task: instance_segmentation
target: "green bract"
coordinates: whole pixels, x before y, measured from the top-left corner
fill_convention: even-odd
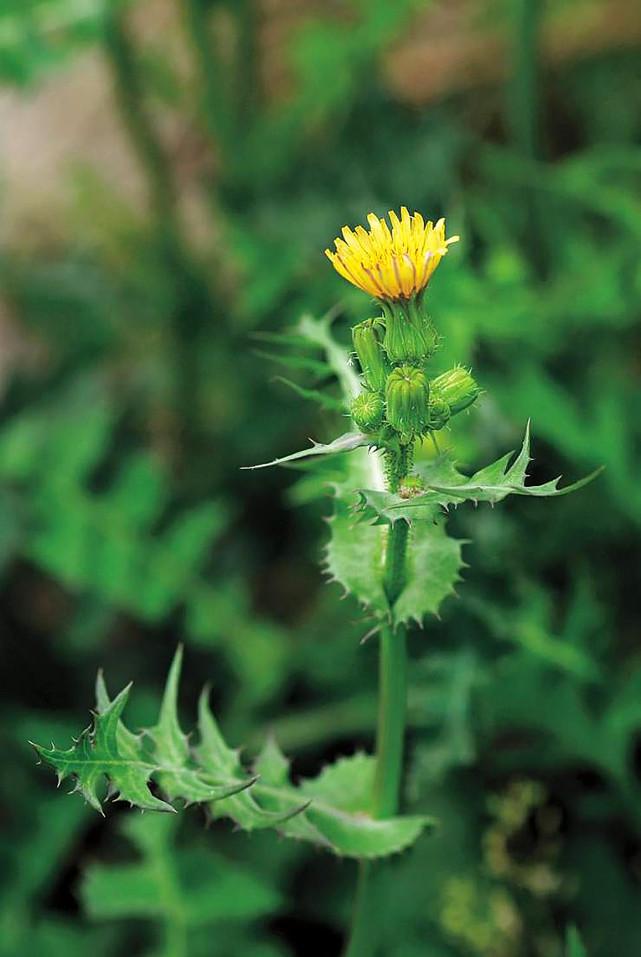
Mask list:
[[[423,361],[431,356],[437,347],[438,336],[422,304],[423,300],[420,295],[408,300],[402,299],[395,301],[381,301],[381,306],[385,320],[385,330],[384,347],[391,362]]]
[[[369,319],[353,327],[352,336],[354,348],[359,360],[366,384],[374,391],[383,391],[390,367],[382,342],[383,324],[380,319]]]

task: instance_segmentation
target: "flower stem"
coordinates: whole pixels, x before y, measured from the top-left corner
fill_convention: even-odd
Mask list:
[[[375,817],[382,818],[394,815],[398,811],[403,759],[403,749],[406,715],[407,683],[406,637],[404,628],[400,627],[395,631],[386,626],[380,633],[379,683],[379,709],[377,735],[377,760],[373,798],[373,812]]]
[[[380,631],[379,685],[379,705],[377,731],[377,761],[372,800],[372,812],[376,818],[393,816],[398,810],[402,773],[407,691],[406,629],[402,626],[395,628],[386,624]],[[373,942],[373,918],[376,908],[372,902],[371,863],[360,860],[358,881],[351,930],[344,957],[373,957],[376,948]],[[404,521],[398,521],[389,528],[383,583],[390,605],[394,605],[405,585],[407,548],[410,526]]]

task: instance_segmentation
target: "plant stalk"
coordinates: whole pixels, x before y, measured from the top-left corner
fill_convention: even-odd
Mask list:
[[[372,813],[377,818],[391,817],[398,812],[402,775],[407,693],[407,672],[406,631],[402,625],[395,629],[390,625],[384,625],[380,632],[379,681],[379,704],[376,747],[377,759],[372,801]],[[373,896],[371,878],[372,866],[370,862],[360,861],[351,930],[344,957],[373,957],[375,951],[373,917],[377,909]],[[389,528],[383,583],[391,608],[397,600],[405,585],[407,548],[410,526],[404,521],[398,521]]]

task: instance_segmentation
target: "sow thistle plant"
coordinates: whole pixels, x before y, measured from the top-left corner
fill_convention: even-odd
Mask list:
[[[250,769],[243,764],[239,753],[226,743],[210,709],[207,691],[200,698],[197,736],[194,741],[182,732],[176,708],[182,656],[179,649],[171,666],[156,726],[135,735],[121,720],[131,686],[111,698],[102,675],[98,675],[93,722],[68,749],[35,745],[38,755],[57,770],[59,782],[71,777],[76,791],[101,814],[105,797],[123,800],[140,809],[175,813],[177,803],[206,805],[213,817],[228,818],[245,831],[267,828],[360,861],[360,888],[347,953],[352,957],[376,952],[370,937],[369,861],[405,850],[433,823],[423,815],[400,815],[407,672],[406,641],[407,626],[421,625],[453,591],[462,567],[461,543],[446,534],[447,507],[468,501],[496,503],[512,494],[546,497],[564,494],[588,482],[593,475],[561,490],[557,479],[537,486],[525,485],[529,460],[529,428],[515,458],[511,452],[469,477],[460,472],[450,452],[439,452],[436,435],[476,402],[481,391],[470,371],[459,365],[435,377],[430,366],[440,340],[427,308],[428,288],[438,266],[458,237],[446,238],[444,219],[434,224],[402,207],[400,217],[390,211],[389,222],[369,214],[369,229],[345,227],[327,256],[339,274],[374,299],[373,315],[353,327],[352,340],[360,375],[349,355],[332,338],[329,320],[304,319],[294,334],[274,338],[300,362],[302,351],[315,353],[315,367],[331,370],[343,389],[341,404],[319,390],[294,386],[302,394],[350,414],[354,428],[327,444],[318,444],[253,469],[314,457],[349,453],[344,480],[335,484],[334,511],[326,557],[326,572],[365,607],[370,632],[378,636],[380,660],[380,702],[375,755],[355,754],[324,768],[316,778],[291,782],[288,761],[271,738]],[[429,438],[437,454],[415,464],[415,449]]]

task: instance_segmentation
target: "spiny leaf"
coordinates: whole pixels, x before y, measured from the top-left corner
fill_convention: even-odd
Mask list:
[[[192,761],[187,737],[182,733],[177,716],[177,699],[182,660],[182,647],[178,647],[174,657],[166,684],[157,725],[148,732],[155,745],[155,758],[160,768],[156,776],[159,785],[172,801],[180,797],[187,803],[213,801],[225,798],[249,787],[254,781],[249,778],[242,779],[229,778],[223,774],[205,775]]]
[[[319,390],[306,388],[287,378],[282,376],[278,376],[275,381],[280,382],[292,389],[298,395],[302,398],[315,402],[323,408],[329,411],[345,413],[345,404],[326,393]]]
[[[131,735],[122,751],[119,729],[120,719],[129,695],[131,685],[127,685],[103,711],[95,714],[93,727],[84,730],[72,748],[64,750],[33,745],[40,756],[55,768],[60,782],[72,775],[76,782],[75,790],[79,791],[88,803],[98,811],[103,813],[98,790],[106,776],[121,799],[128,801],[139,808],[174,812],[172,806],[155,797],[147,786],[156,766],[144,755],[141,742]]]
[[[263,783],[276,786],[288,784],[290,763],[281,750],[274,736],[269,734],[262,750],[254,764],[254,768]]]
[[[240,777],[244,774],[238,751],[230,748],[224,741],[208,703],[208,691],[206,688],[200,696],[199,707],[199,726],[200,742],[195,752],[200,766],[213,774],[223,774],[231,778]],[[252,790],[247,789],[226,798],[211,805],[211,812],[214,817],[229,817],[244,830],[248,831],[270,827],[277,827],[289,817],[301,811],[301,804],[290,803],[288,807],[274,812],[261,807],[254,798]]]
[[[451,537],[446,533],[445,522],[435,523],[416,523],[412,526],[408,543],[407,558],[406,583],[393,608],[393,619],[396,624],[415,622],[421,626],[426,615],[438,613],[441,604],[448,595],[454,594],[454,586],[460,580],[460,571],[463,565],[461,552],[462,542]]]
[[[319,844],[341,856],[374,858],[400,852],[414,842],[423,830],[433,823],[426,817],[399,817],[382,820],[373,819],[368,812],[368,798],[365,788],[370,792],[375,760],[362,754],[340,760],[334,765],[326,767],[316,779],[302,781],[296,789],[283,776],[284,769],[283,758],[272,742],[267,745],[270,754],[259,762],[270,769],[281,783],[277,785],[259,780],[254,790],[257,799],[274,810],[282,807],[296,796],[308,797],[308,804],[303,806],[299,814],[284,822],[278,829],[286,836]]]
[[[347,814],[314,801],[305,815],[317,829],[336,853],[343,856],[372,859],[399,853],[412,845],[425,829],[433,827],[434,821],[424,816],[407,816],[376,820],[364,814]]]
[[[351,756],[338,759],[334,764],[324,767],[316,778],[303,781],[300,786],[300,791],[313,799],[319,799],[334,806],[339,809],[350,812],[369,812],[376,765],[376,760],[373,756],[359,752]]]
[[[334,515],[329,520],[331,537],[326,549],[326,559],[325,566],[329,579],[340,584],[346,592],[355,596],[359,602],[371,609],[380,617],[387,617],[389,613],[389,604],[382,585],[384,554],[384,534],[381,528],[359,522],[346,502],[342,498],[336,497]]]
[[[254,470],[283,464],[312,456],[335,454],[350,451],[368,445],[368,439],[364,434],[356,432],[350,432],[339,437],[328,444],[313,443],[311,447],[268,462],[250,466],[240,467],[244,470]]]
[[[467,478],[440,459],[435,465],[427,464],[416,469],[426,485],[426,492],[410,500],[386,504],[387,510],[408,512],[432,509],[435,504],[445,506],[465,501],[498,503],[510,494],[539,497],[550,497],[564,495],[577,490],[592,481],[603,469],[598,469],[582,479],[564,488],[558,488],[560,477],[537,486],[527,486],[525,482],[527,475],[526,470],[529,463],[530,429],[528,422],[522,446],[514,462],[510,466],[511,452]],[[445,469],[449,472],[449,480],[444,482],[442,478]]]
[[[98,712],[93,731],[84,732],[76,746],[66,752],[38,747],[38,752],[57,768],[62,778],[72,773],[78,781],[78,787],[93,806],[101,810],[97,786],[106,775],[122,797],[140,807],[174,811],[170,805],[152,795],[147,784],[153,774],[161,790],[171,798],[207,803],[216,817],[229,817],[247,831],[271,826],[290,838],[311,842],[339,855],[374,858],[401,851],[412,843],[430,822],[425,817],[399,817],[380,821],[369,817],[366,798],[372,779],[373,760],[361,754],[325,769],[317,778],[294,787],[289,778],[289,763],[274,740],[269,738],[255,765],[260,777],[248,778],[237,753],[226,744],[209,708],[206,690],[201,696],[199,708],[199,743],[192,753],[177,719],[177,701],[182,653],[179,648],[171,666],[157,724],[143,736],[133,735],[119,720],[129,691],[128,687],[111,703],[101,675],[97,682]],[[139,913],[154,907],[153,896],[137,897],[135,906]],[[125,883],[141,876],[138,871],[121,874]],[[154,745],[147,750],[142,746],[149,741]]]

